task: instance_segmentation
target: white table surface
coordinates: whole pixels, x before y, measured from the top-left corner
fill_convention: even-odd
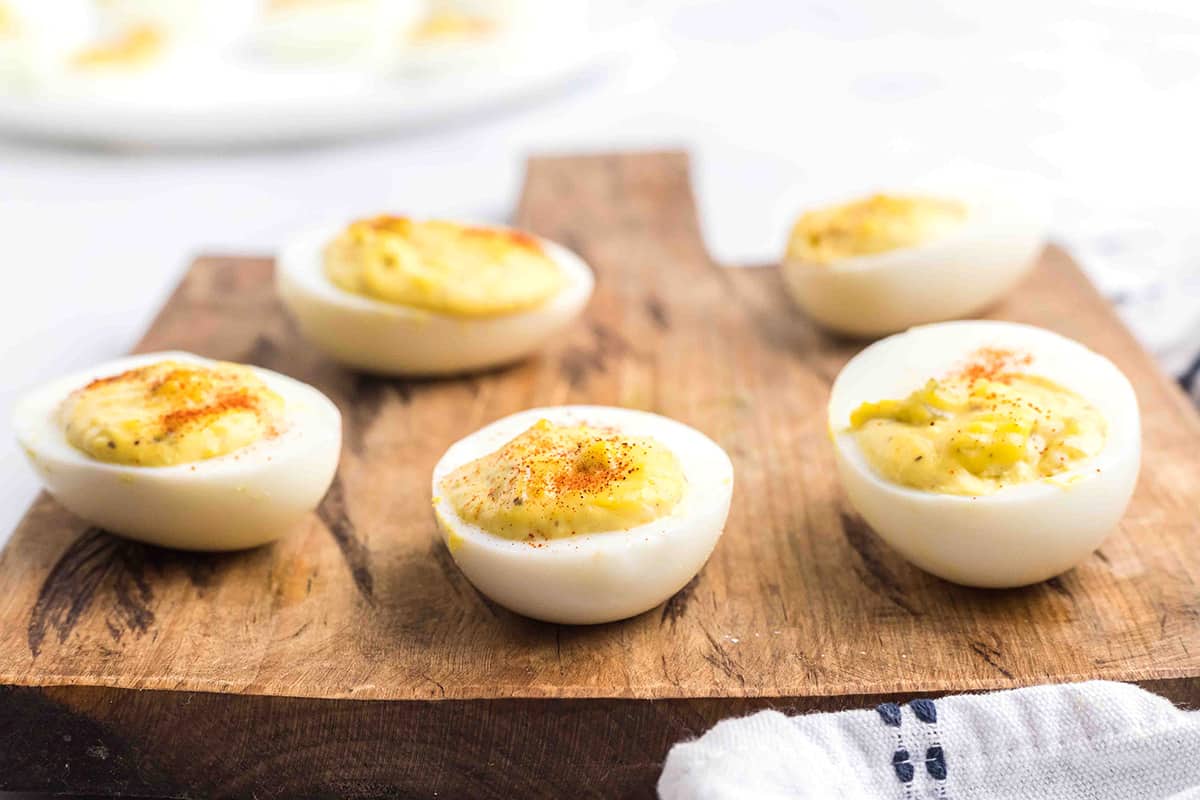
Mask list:
[[[1200,284],[1197,189],[1200,185],[1200,8],[1187,1],[1171,4],[1051,2],[953,4],[792,0],[710,0],[663,7],[661,34],[626,65],[534,104],[456,127],[332,146],[225,153],[118,152],[56,147],[0,139],[0,272],[10,285],[0,298],[0,412],[6,416],[20,391],[54,375],[118,355],[132,346],[194,255],[206,251],[270,253],[290,231],[318,222],[385,210],[486,220],[507,218],[521,182],[522,160],[528,153],[687,146],[693,151],[706,236],[721,261],[768,261],[780,251],[788,220],[803,204],[850,192],[900,184],[949,165],[982,165],[1032,174],[1055,201],[1057,235],[1071,243],[1106,291],[1145,298],[1126,315],[1168,368],[1183,370],[1188,343],[1200,344]],[[0,543],[35,494],[36,481],[7,436],[0,436]]]

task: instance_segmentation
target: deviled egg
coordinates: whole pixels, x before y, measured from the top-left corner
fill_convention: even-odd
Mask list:
[[[262,0],[96,0],[102,28],[113,30],[127,30],[139,28],[153,28],[184,44],[211,47],[230,46],[246,36],[256,22],[261,11]]]
[[[912,326],[968,316],[994,303],[1015,286],[1035,262],[1045,240],[1041,209],[1032,199],[1024,203],[982,195],[972,198],[879,194],[804,214],[793,226],[782,268],[785,283],[798,306],[816,322],[834,331],[855,336],[872,336],[896,332]]]
[[[91,98],[101,95],[139,103],[147,98],[175,98],[192,90],[204,73],[193,52],[180,48],[168,30],[151,24],[135,24],[128,27],[107,29],[96,34],[84,44],[70,52],[64,59],[43,72],[38,89],[48,97]]]
[[[63,506],[97,527],[151,544],[191,550],[233,550],[257,546],[282,536],[318,505],[334,477],[340,452],[341,420],[336,406],[315,388],[269,370],[206,359],[184,352],[163,352],[124,358],[50,382],[19,400],[13,418],[18,441],[47,489]]]
[[[1066,337],[1032,326],[1005,322],[967,321],[921,326],[872,344],[849,362],[834,383],[828,410],[840,477],[851,504],[885,541],[917,566],[952,582],[981,587],[1012,587],[1038,582],[1066,571],[1090,554],[1119,523],[1132,494],[1140,467],[1141,436],[1138,405],[1131,384],[1111,361]]]
[[[0,0],[0,88],[28,89],[36,87],[48,75],[53,73],[94,36],[96,21],[90,0],[62,0],[53,4],[42,0]]]
[[[340,362],[365,370],[390,374],[448,374],[510,363],[531,353],[571,324],[585,305],[593,289],[593,274],[580,258],[559,245],[516,230],[383,216],[357,221],[344,228],[325,228],[303,234],[283,249],[277,264],[277,285],[283,303],[295,317],[303,334]]]
[[[426,12],[426,4],[421,0],[268,0],[255,37],[259,48],[275,59],[297,62],[316,62],[341,61],[371,63],[385,61],[403,38],[415,27]]]
[[[187,96],[212,77],[216,51],[202,35],[174,17],[188,3],[172,2],[160,4],[114,1],[80,9],[76,4],[51,4],[57,12],[37,25],[29,24],[37,18],[26,13],[21,20],[26,42],[18,60],[5,67],[0,35],[0,73],[9,72],[18,87],[38,91],[46,96],[91,99],[98,95],[125,100],[140,101],[149,97],[172,100]],[[193,12],[207,22],[218,10],[196,2]]]
[[[692,427],[648,412],[597,406],[568,406],[527,410],[494,422],[451,446],[433,470],[434,513],[451,555],[468,579],[486,596],[515,612],[541,620],[571,624],[603,623],[637,615],[667,600],[699,572],[723,531],[731,500],[734,473],[729,458],[719,446]]]
[[[416,25],[407,32],[393,55],[394,66],[403,71],[426,73],[474,67],[507,59],[525,57],[556,45],[551,37],[568,30],[571,22],[581,23],[581,3],[576,0],[433,0]]]

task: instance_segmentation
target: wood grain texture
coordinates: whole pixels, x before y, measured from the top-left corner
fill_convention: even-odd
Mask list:
[[[581,785],[607,797],[647,792],[669,743],[702,730],[720,717],[767,705],[835,709],[883,698],[1099,678],[1141,682],[1178,700],[1197,704],[1200,646],[1200,419],[1064,254],[1051,248],[1025,284],[989,316],[1040,324],[1083,342],[1116,361],[1134,383],[1144,414],[1145,457],[1139,488],[1121,528],[1084,564],[1058,579],[1023,590],[989,591],[955,587],[908,566],[855,515],[838,488],[823,416],[829,384],[859,344],[818,333],[789,305],[776,269],[730,270],[713,265],[703,248],[683,155],[651,154],[533,160],[517,223],[572,247],[597,270],[597,292],[583,322],[543,353],[515,367],[453,380],[391,380],[343,371],[305,346],[274,300],[269,261],[207,257],[195,265],[137,349],[179,348],[281,370],[317,386],[338,402],[347,434],[338,478],[318,513],[286,540],[247,553],[213,556],[182,554],[129,543],[90,528],[44,496],[34,504],[0,561],[0,787],[241,796],[420,796],[434,789],[482,797],[484,784],[547,797]],[[460,575],[437,536],[429,505],[429,472],[447,445],[487,422],[526,407],[570,402],[617,404],[664,413],[705,431],[733,456],[738,481],[727,532],[699,578],[661,607],[627,622],[576,629],[525,620],[487,601]],[[102,759],[43,738],[74,726],[122,757]],[[63,752],[71,769],[53,766]]]

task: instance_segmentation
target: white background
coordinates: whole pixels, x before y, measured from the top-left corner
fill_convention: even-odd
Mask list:
[[[1033,174],[1055,201],[1057,235],[1072,245],[1107,291],[1142,301],[1127,305],[1126,315],[1168,368],[1182,370],[1189,345],[1200,347],[1200,200],[1200,5],[1181,3],[969,3],[716,0],[662,6],[660,35],[611,72],[519,109],[449,128],[342,145],[222,154],[130,152],[62,148],[0,139],[0,269],[7,286],[0,294],[0,412],[6,417],[19,391],[54,375],[119,355],[134,343],[193,255],[202,251],[270,253],[291,231],[317,222],[382,211],[504,220],[519,189],[523,156],[533,152],[688,146],[694,153],[706,233],[716,257],[728,261],[768,261],[780,251],[788,219],[806,203],[863,189],[892,186],[948,165],[981,165]],[[0,542],[35,492],[35,481],[5,436],[0,448]]]

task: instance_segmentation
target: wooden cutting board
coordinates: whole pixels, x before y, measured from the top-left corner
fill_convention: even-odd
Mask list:
[[[1121,528],[1080,568],[1023,591],[982,591],[950,585],[908,566],[851,511],[836,482],[824,411],[830,381],[860,345],[817,333],[789,304],[775,269],[733,270],[714,266],[702,244],[684,155],[668,153],[532,160],[516,222],[582,253],[598,273],[597,291],[585,318],[561,341],[519,366],[455,380],[387,380],[343,371],[303,344],[274,298],[269,260],[207,257],[196,263],[137,349],[178,348],[281,370],[313,384],[333,397],[344,413],[347,436],[339,475],[319,512],[283,542],[246,553],[210,556],[167,552],[114,538],[89,527],[43,495],[17,529],[0,562],[0,788],[207,797],[482,797],[649,796],[668,747],[727,716],[769,706],[793,710],[834,709],[931,694],[1100,678],[1137,682],[1181,702],[1200,702],[1200,419],[1065,255],[1051,248],[1030,278],[991,316],[1039,324],[1080,340],[1116,361],[1136,386],[1144,414],[1145,455],[1140,486]],[[429,505],[429,474],[446,445],[489,421],[526,407],[573,402],[616,404],[657,411],[698,427],[724,446],[735,462],[737,486],[726,534],[700,576],[661,607],[629,621],[595,627],[560,627],[517,617],[480,596],[460,574],[437,536]]]

